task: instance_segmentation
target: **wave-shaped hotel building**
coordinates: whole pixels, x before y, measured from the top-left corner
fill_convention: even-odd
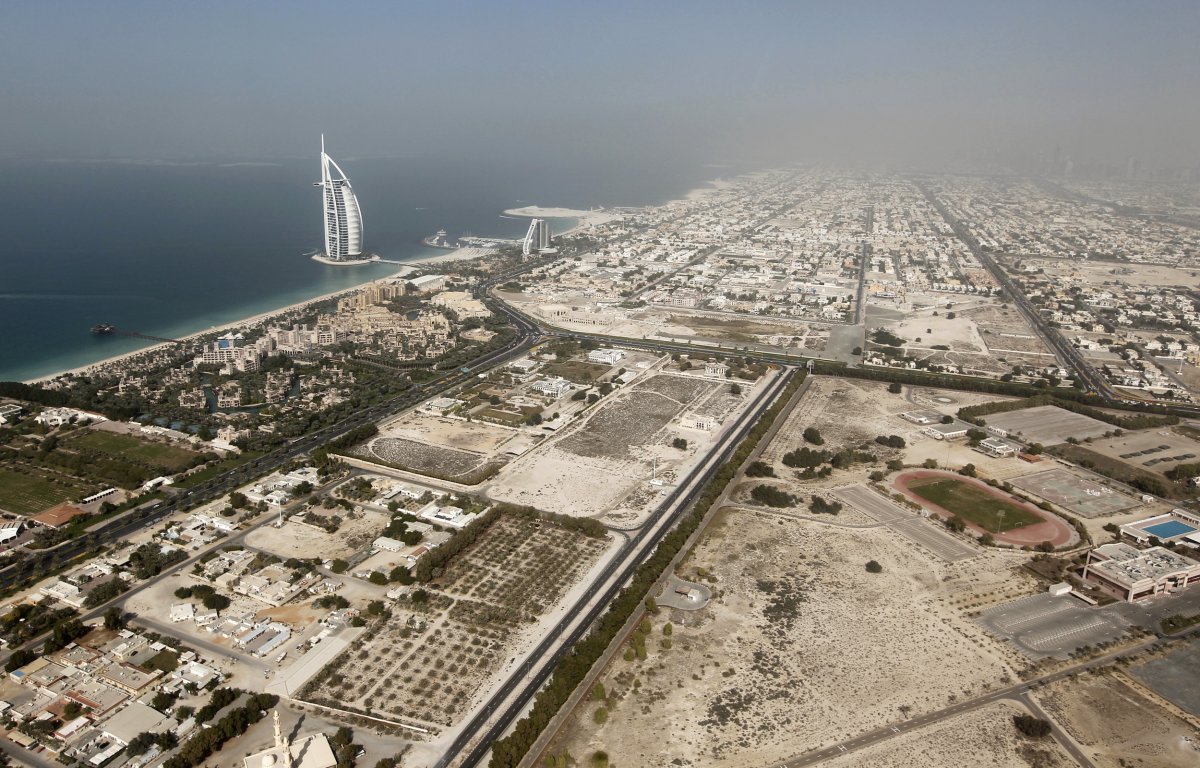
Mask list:
[[[321,135],[321,154],[322,180],[315,185],[323,188],[323,204],[326,259],[337,262],[358,260],[362,255],[362,240],[363,228],[362,217],[358,202],[349,180],[339,166],[325,151],[324,134]]]

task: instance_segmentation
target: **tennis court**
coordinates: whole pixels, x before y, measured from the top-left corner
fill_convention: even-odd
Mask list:
[[[1047,471],[1026,475],[1009,480],[1014,487],[1044,499],[1082,517],[1093,518],[1106,516],[1138,506],[1140,501],[1094,481],[1081,477],[1066,469],[1057,468]]]

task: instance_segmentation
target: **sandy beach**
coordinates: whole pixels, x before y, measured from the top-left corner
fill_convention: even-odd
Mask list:
[[[619,213],[607,210],[585,210],[557,207],[547,207],[535,205],[505,210],[504,214],[510,216],[534,218],[573,218],[578,219],[576,225],[564,231],[553,233],[557,235],[567,235],[583,228],[604,223],[619,217]]]
[[[254,327],[276,316],[306,307],[312,304],[352,293],[372,282],[403,277],[414,271],[414,267],[425,265],[477,259],[486,254],[477,248],[461,248],[456,250],[407,261],[394,273],[384,277],[367,280],[353,287],[338,290],[231,322],[205,329],[180,337],[178,341],[187,342],[213,333],[237,328]],[[30,385],[49,381],[68,374],[82,374],[139,355],[151,352],[168,346],[170,342],[162,342],[106,358],[83,366],[62,370],[25,381]]]

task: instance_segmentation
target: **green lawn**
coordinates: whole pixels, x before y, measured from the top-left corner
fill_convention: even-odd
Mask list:
[[[918,496],[990,532],[1002,532],[1042,522],[1042,518],[1027,509],[1008,502],[971,483],[951,478],[923,482],[919,481],[908,485],[909,490]]]
[[[197,453],[177,446],[145,440],[129,435],[97,430],[93,430],[69,440],[68,446],[76,449],[95,451],[112,456],[123,458],[138,463],[153,466],[172,474],[187,468],[195,459]]]
[[[86,487],[80,484],[60,483],[53,482],[41,474],[25,474],[12,469],[0,468],[0,508],[8,512],[33,516],[59,503],[81,496]]]
[[[553,376],[558,376],[576,384],[591,384],[599,377],[607,373],[612,368],[607,365],[576,360],[550,362],[543,366],[541,372]]]

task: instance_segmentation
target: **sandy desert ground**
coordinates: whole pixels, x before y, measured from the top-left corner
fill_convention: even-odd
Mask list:
[[[681,571],[683,578],[700,579],[703,568],[716,592],[713,602],[699,612],[664,611],[654,617],[646,661],[617,660],[602,678],[612,707],[605,724],[597,727],[592,716],[596,703],[582,707],[554,752],[568,749],[576,756],[606,749],[615,765],[745,766],[766,765],[947,704],[1016,677],[1008,652],[971,625],[949,601],[953,585],[973,594],[970,571],[939,566],[894,535],[880,529],[849,529],[766,513],[723,511]],[[673,622],[671,649],[660,648],[664,622]],[[884,565],[883,574],[868,574],[864,565],[871,558]]]
[[[973,768],[1050,768],[1076,766],[1076,762],[1053,739],[1033,740],[1022,737],[1012,725],[1012,716],[1029,712],[1017,703],[1005,700],[896,737],[873,747],[820,764],[824,768],[957,768],[965,766]]]
[[[1104,673],[1057,682],[1036,695],[1043,709],[1066,731],[1098,768],[1123,768],[1127,766],[1166,768],[1185,768],[1200,764],[1200,751],[1194,745],[1200,742],[1200,730],[1171,713],[1130,685],[1121,673]]]
[[[548,442],[506,466],[489,486],[486,495],[495,500],[534,506],[547,511],[578,516],[604,516],[605,522],[620,526],[632,525],[647,512],[665,487],[650,484],[652,475],[669,485],[705,452],[719,433],[684,427],[678,417],[687,412],[703,413],[726,424],[752,394],[752,386],[743,383],[742,395],[728,396],[729,385],[722,380],[689,375],[656,374],[615,392],[588,414]],[[689,441],[685,451],[671,445],[676,436]]]

